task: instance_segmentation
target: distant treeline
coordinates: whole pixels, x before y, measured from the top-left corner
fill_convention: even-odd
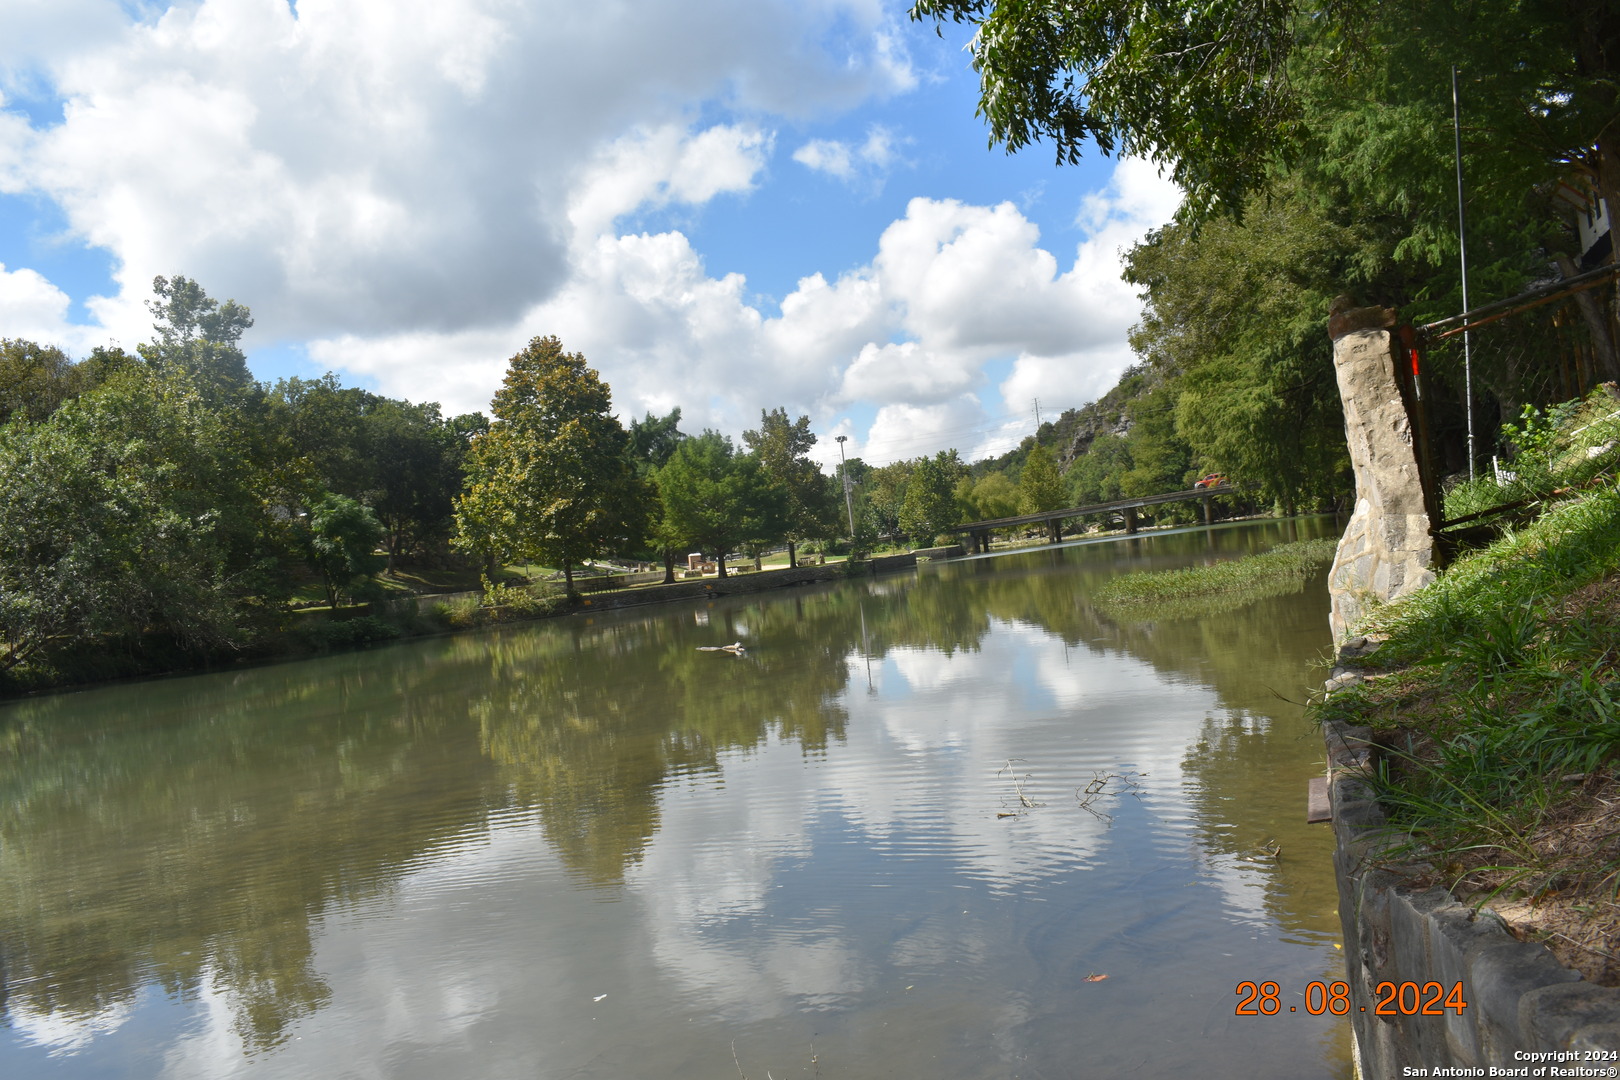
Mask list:
[[[404,566],[460,569],[498,589],[503,566],[536,564],[561,571],[571,592],[574,572],[594,559],[661,561],[672,578],[674,560],[696,550],[720,561],[782,547],[864,552],[885,541],[931,543],[946,528],[989,507],[954,450],[874,469],[857,458],[847,462],[848,492],[807,456],[816,441],[807,417],[767,408],[739,446],[721,432],[682,433],[679,410],[621,424],[600,375],[554,338],[537,338],[513,358],[490,412],[444,417],[436,404],[393,399],[324,378],[255,382],[238,343],[253,321],[246,305],[212,299],[194,280],[156,278],[153,339],[133,352],[103,346],[77,362],[56,347],[0,338],[0,685],[54,681],[62,660],[75,654],[122,658],[96,670],[129,672],[181,665],[253,649],[287,629],[293,597],[318,592],[335,617],[343,603],[377,599],[384,579]],[[1058,506],[1068,497],[1053,457],[1038,449],[1000,489],[1014,509]]]
[[[237,342],[253,321],[246,306],[213,301],[194,281],[155,280],[155,338],[131,353],[100,347],[78,363],[54,348],[8,338],[0,346],[0,673],[88,644],[116,653],[198,656],[237,651],[282,625],[296,586],[318,580],[333,604],[342,592],[363,596],[373,575],[398,558],[447,558],[468,449],[490,425],[478,414],[445,419],[434,404],[414,404],[339,385],[333,376],[260,385],[251,378]]]
[[[99,673],[175,667],[255,650],[289,628],[292,600],[329,607],[378,599],[402,568],[447,570],[498,594],[505,567],[535,565],[559,571],[570,593],[577,570],[600,558],[663,563],[667,579],[693,550],[719,562],[786,547],[790,561],[803,551],[862,554],[885,544],[927,545],[948,540],[951,525],[1188,486],[1216,457],[1194,453],[1178,433],[1166,381],[1145,368],[1132,372],[1102,403],[1065,416],[1004,458],[969,466],[954,449],[878,467],[852,457],[831,477],[808,457],[817,440],[807,417],[767,408],[738,445],[719,431],[681,432],[681,409],[621,424],[599,373],[555,338],[536,338],[512,358],[489,412],[444,417],[436,404],[392,399],[325,377],[258,383],[250,375],[239,342],[253,320],[246,305],[213,299],[192,279],[154,279],[153,339],[130,352],[103,346],[77,362],[55,347],[0,338],[0,672],[0,683],[33,684],[82,677],[64,658],[94,655]]]

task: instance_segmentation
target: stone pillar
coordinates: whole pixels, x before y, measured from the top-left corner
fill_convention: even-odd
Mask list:
[[[1133,506],[1132,508],[1125,508],[1123,512],[1127,534],[1135,534],[1138,530],[1137,512]]]
[[[1204,521],[1206,525],[1213,525],[1215,522],[1215,510],[1212,497],[1207,496],[1202,499]]]
[[[1411,428],[1395,375],[1392,342],[1393,311],[1379,307],[1354,309],[1345,296],[1334,301],[1329,327],[1356,485],[1356,507],[1339,544],[1329,579],[1330,621],[1336,644],[1349,637],[1371,603],[1392,601],[1432,582],[1433,543]]]

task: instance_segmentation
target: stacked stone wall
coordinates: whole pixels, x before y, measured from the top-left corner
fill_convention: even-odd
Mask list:
[[[1368,730],[1330,723],[1325,726],[1336,849],[1335,868],[1358,1065],[1365,1080],[1428,1075],[1613,1076],[1620,1072],[1620,990],[1592,985],[1561,964],[1543,945],[1518,941],[1493,912],[1458,903],[1446,889],[1434,885],[1431,868],[1422,864],[1381,864],[1380,857],[1401,839],[1392,834],[1365,778],[1377,755]],[[1465,1006],[1424,1015],[1401,1008],[1443,999],[1455,986]],[[1593,1069],[1589,1073],[1551,1072],[1552,1067]],[[1479,1069],[1478,1073],[1441,1071]]]

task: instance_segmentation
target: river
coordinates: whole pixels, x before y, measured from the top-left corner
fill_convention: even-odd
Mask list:
[[[1335,528],[1328,518],[1221,526],[923,566],[905,574],[428,639],[310,661],[99,688],[0,705],[0,1077],[282,1077],[771,1078],[1349,1077],[1348,1027],[1309,986],[1342,978],[1329,828],[1304,824],[1306,780],[1321,771],[1322,746],[1300,708],[1328,647],[1325,586],[1186,617],[1127,618],[1091,602],[1098,584],[1121,571],[1222,559]],[[1276,1015],[1236,1016],[1243,981],[1278,983]],[[746,656],[698,651],[740,640]]]

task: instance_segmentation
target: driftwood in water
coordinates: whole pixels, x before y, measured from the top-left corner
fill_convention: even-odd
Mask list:
[[[741,642],[736,642],[730,645],[698,647],[698,651],[719,652],[724,652],[739,656],[746,654],[746,650]]]

